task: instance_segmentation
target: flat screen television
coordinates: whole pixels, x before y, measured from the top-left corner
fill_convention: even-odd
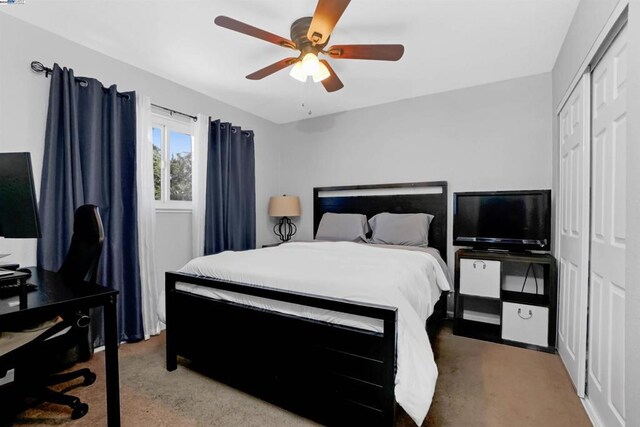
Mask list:
[[[454,245],[461,246],[469,246],[480,249],[496,249],[516,251],[533,250],[540,250],[545,251],[550,249],[551,215],[551,190],[526,190],[524,191],[470,192],[454,193],[454,202],[453,211],[454,223],[453,227]]]
[[[18,153],[0,153],[0,237],[13,238],[37,238],[41,236],[40,226],[35,194],[30,153],[26,152]]]

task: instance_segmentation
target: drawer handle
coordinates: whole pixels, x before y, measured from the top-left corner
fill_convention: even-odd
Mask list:
[[[532,310],[529,310],[529,315],[528,317],[524,317],[522,314],[522,309],[520,308],[518,308],[517,315],[524,320],[527,320],[532,318],[533,317],[533,313]]]
[[[476,265],[477,263],[482,264],[483,271],[485,268],[486,270],[486,263],[484,261],[478,260],[473,262],[473,268],[476,269]]]

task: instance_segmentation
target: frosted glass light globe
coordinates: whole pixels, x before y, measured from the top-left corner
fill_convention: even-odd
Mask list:
[[[330,76],[330,72],[324,63],[320,62],[319,64],[318,71],[314,74],[312,76],[314,82],[316,83],[321,81],[329,77]]]
[[[317,73],[320,66],[320,63],[316,55],[312,53],[308,53],[303,57],[302,62],[302,68],[305,73],[312,76]]]
[[[302,82],[306,82],[308,75],[304,72],[301,61],[299,61],[295,63],[290,72],[290,76],[297,80]]]

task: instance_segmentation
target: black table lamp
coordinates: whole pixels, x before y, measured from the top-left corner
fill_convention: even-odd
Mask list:
[[[300,204],[298,196],[288,196],[284,195],[271,197],[269,203],[269,215],[272,217],[280,217],[279,221],[273,228],[275,234],[279,237],[282,242],[286,242],[290,240],[292,236],[296,233],[297,227],[291,221],[290,217],[296,217],[300,216]]]

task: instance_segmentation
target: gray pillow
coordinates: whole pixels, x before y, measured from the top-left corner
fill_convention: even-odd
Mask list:
[[[315,239],[317,240],[340,241],[366,242],[366,235],[369,230],[369,226],[365,215],[357,214],[348,214],[324,213],[321,219]]]
[[[414,214],[396,214],[386,212],[375,215],[369,221],[373,233],[369,243],[384,244],[403,245],[424,247],[428,247],[428,242],[429,226],[434,216],[429,214],[420,213]]]

